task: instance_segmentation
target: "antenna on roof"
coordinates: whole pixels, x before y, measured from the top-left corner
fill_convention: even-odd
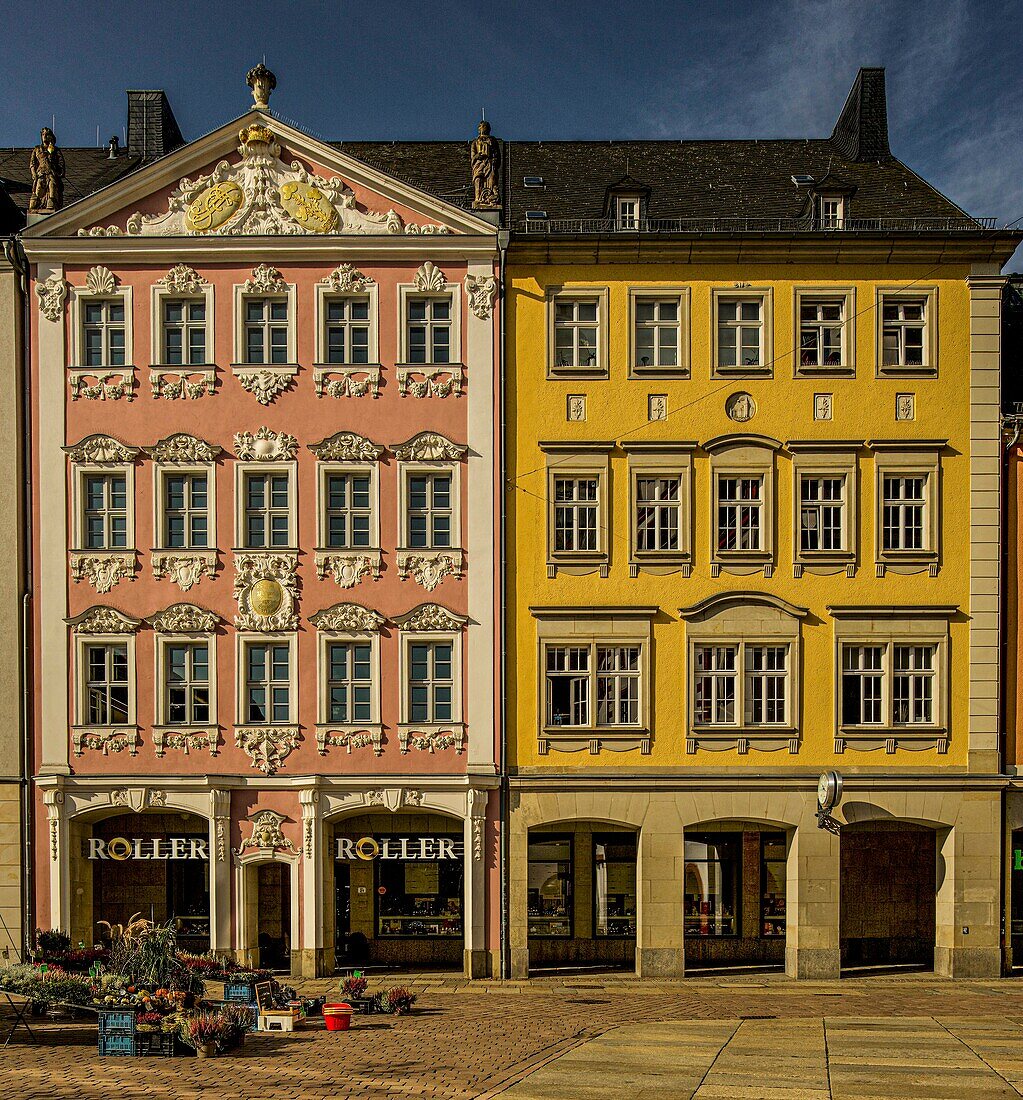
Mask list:
[[[485,107],[481,107],[481,112],[482,120],[485,121]]]

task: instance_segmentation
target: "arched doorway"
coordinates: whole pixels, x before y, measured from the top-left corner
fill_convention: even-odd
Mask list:
[[[274,970],[291,970],[291,937],[290,930],[292,906],[291,891],[291,869],[285,864],[273,861],[259,864],[254,868],[256,877],[256,938],[259,967]]]
[[[843,825],[840,836],[840,943],[842,967],[909,965],[931,968],[934,963],[937,875],[936,835],[933,828],[898,820],[873,820]]]
[[[136,914],[159,923],[174,921],[180,949],[201,954],[210,948],[210,864],[208,846],[208,821],[197,814],[171,812],[121,813],[93,820],[77,819],[71,832],[78,835],[85,858],[72,866],[72,937],[75,942],[97,943],[105,930],[102,922],[124,925]]]

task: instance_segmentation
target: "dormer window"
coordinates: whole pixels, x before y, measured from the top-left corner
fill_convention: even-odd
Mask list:
[[[820,224],[823,229],[841,229],[845,219],[845,199],[838,195],[821,195],[820,200]]]
[[[616,201],[616,228],[621,231],[636,230],[640,229],[640,213],[641,201],[638,196],[617,196]]]

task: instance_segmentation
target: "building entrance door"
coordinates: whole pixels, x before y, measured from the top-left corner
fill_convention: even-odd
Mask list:
[[[291,868],[286,864],[279,862],[269,862],[257,866],[257,938],[260,967],[277,970],[289,970],[291,963],[290,927],[291,923]]]

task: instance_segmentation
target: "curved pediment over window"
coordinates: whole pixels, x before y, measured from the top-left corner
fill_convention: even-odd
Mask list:
[[[734,591],[715,594],[687,608],[678,609],[681,618],[689,622],[698,622],[719,616],[723,613],[737,608],[754,609],[758,607],[782,613],[794,619],[802,619],[808,615],[808,609],[791,603],[770,593],[751,591]]]

